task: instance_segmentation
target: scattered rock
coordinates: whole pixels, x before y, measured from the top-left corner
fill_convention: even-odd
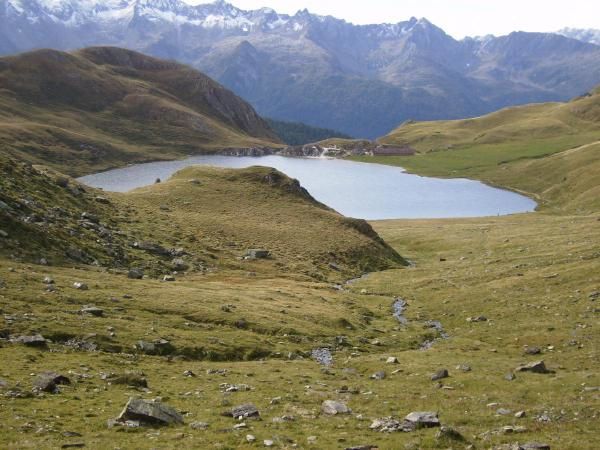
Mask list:
[[[0,230],[0,238],[4,238],[5,239],[9,237],[9,234],[3,230]]]
[[[333,415],[350,414],[352,411],[346,404],[342,402],[331,400],[327,400],[322,403],[321,410],[324,414],[329,415]]]
[[[40,333],[35,335],[27,336],[24,335],[11,339],[11,342],[16,343],[20,343],[27,346],[32,347],[47,347],[48,342]]]
[[[138,268],[131,268],[128,272],[128,278],[131,279],[137,279],[135,280],[143,279],[144,275],[144,271],[142,269]]]
[[[486,316],[481,315],[479,316],[471,317],[467,318],[467,322],[485,322],[488,320]]]
[[[80,282],[74,282],[73,285],[74,288],[80,290],[88,290],[89,288],[87,284]]]
[[[254,435],[248,434],[246,436],[246,441],[249,443],[254,443],[256,441],[256,437]]]
[[[547,369],[543,360],[541,360],[518,366],[514,371],[521,372],[530,372],[544,374],[551,373],[551,371]]]
[[[274,445],[274,441],[272,440],[266,439],[268,440],[264,440],[263,443],[265,447],[272,447]]]
[[[173,408],[158,401],[150,401],[131,397],[127,403],[124,409],[116,420],[119,422],[134,421],[138,421],[142,424],[147,425],[159,425],[184,424],[183,416]]]
[[[456,366],[456,370],[459,370],[463,372],[470,372],[472,369],[469,365],[465,364],[461,364]]]
[[[57,393],[59,392],[58,385],[66,385],[71,384],[71,380],[67,377],[54,372],[44,372],[35,379],[33,383],[33,392],[42,392]]]
[[[194,429],[195,430],[204,430],[208,429],[210,425],[209,424],[205,422],[196,421],[191,423],[190,424],[190,428]]]
[[[447,369],[441,369],[431,375],[431,380],[434,381],[435,381],[449,377],[449,373]]]
[[[263,249],[248,249],[245,255],[245,259],[265,259],[269,257],[271,253],[267,250]]]
[[[551,449],[549,445],[544,443],[540,443],[534,442],[532,443],[527,443],[519,445],[519,450],[549,450]]]
[[[100,196],[96,196],[94,200],[99,203],[104,204],[110,204],[110,200],[104,197]]]
[[[441,426],[439,431],[436,434],[436,439],[440,440],[444,440],[461,441],[459,442],[465,441],[465,439],[460,432],[450,427],[445,426]]]
[[[600,291],[594,291],[589,294],[588,297],[591,301],[596,301],[594,300],[600,299]]]
[[[189,269],[189,264],[188,264],[181,258],[176,258],[172,260],[171,265],[172,269],[179,272],[181,271],[185,271]]]
[[[344,449],[346,450],[378,450],[379,447],[375,445],[360,445],[358,446],[348,447]]]
[[[81,448],[85,447],[85,443],[81,442],[76,442],[78,443],[69,443],[63,444],[62,443],[61,448],[65,449],[72,448]]]
[[[151,355],[166,355],[171,353],[175,350],[173,346],[168,340],[162,339],[157,339],[151,342],[143,341],[138,341],[135,346],[137,350],[141,351],[143,353]]]
[[[406,421],[416,424],[418,428],[423,428],[436,427],[440,426],[440,423],[437,412],[410,412],[405,418]]]
[[[542,351],[539,347],[526,347],[524,351],[525,354],[530,355],[537,355],[543,352]]]
[[[504,408],[500,408],[496,410],[496,414],[501,415],[507,415],[512,414],[512,411],[508,409]]]
[[[256,418],[260,417],[260,413],[257,408],[254,404],[249,403],[237,406],[228,411],[223,412],[222,415],[232,417],[239,420],[239,419],[252,418]]]
[[[526,412],[524,411],[519,411],[514,414],[514,416],[517,418],[522,418],[526,417]]]
[[[411,432],[417,429],[417,425],[413,422],[407,420],[401,421],[392,417],[386,417],[384,418],[375,419],[370,425],[370,429],[375,430],[381,432],[389,433],[396,432]]]
[[[516,379],[516,375],[514,373],[510,372],[506,374],[505,373],[504,379],[508,381],[512,381]]]
[[[84,314],[88,314],[97,317],[102,317],[104,313],[103,309],[91,305],[89,306],[85,306],[81,309],[81,313]]]
[[[320,364],[326,366],[331,366],[333,363],[333,357],[329,348],[318,348],[312,350],[311,354],[312,358]]]
[[[51,277],[47,276],[43,279],[43,283],[47,285],[51,285],[55,283],[55,282]]]
[[[193,371],[189,370],[187,370],[183,372],[183,375],[186,377],[196,377],[196,375]]]
[[[386,374],[385,371],[379,371],[370,376],[370,379],[377,380],[382,380],[386,378]]]
[[[399,364],[399,361],[397,357],[388,357],[386,361],[387,364]]]
[[[164,282],[175,282],[176,280],[174,276],[170,275],[165,275],[162,280]]]

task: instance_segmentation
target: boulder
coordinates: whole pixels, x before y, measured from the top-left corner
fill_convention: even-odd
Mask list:
[[[167,340],[163,339],[157,339],[151,342],[139,340],[135,345],[136,349],[143,353],[151,355],[164,355],[173,353],[174,349],[173,345]]]
[[[406,421],[416,424],[417,428],[439,427],[440,423],[437,412],[412,412],[405,417]]]
[[[88,290],[89,288],[87,284],[80,282],[74,282],[73,285],[74,288],[80,290]]]
[[[396,357],[388,357],[386,361],[387,364],[398,364],[399,362],[398,358]]]
[[[370,379],[377,380],[382,380],[386,378],[386,374],[385,371],[379,371],[370,376]]]
[[[176,280],[174,276],[170,275],[165,275],[162,280],[164,282],[175,282]]]
[[[415,423],[406,420],[402,421],[392,417],[386,417],[382,418],[376,419],[370,424],[370,429],[381,432],[391,433],[392,432],[410,432],[414,431],[417,427]]]
[[[176,271],[185,271],[189,269],[189,264],[186,263],[184,259],[180,258],[176,258],[172,260],[171,265],[172,269]]]
[[[28,336],[22,335],[10,340],[15,343],[20,343],[32,347],[46,347],[48,342],[42,335],[38,334],[34,335]]]
[[[102,309],[92,305],[88,305],[90,306],[85,306],[81,309],[81,313],[84,314],[88,314],[97,317],[102,317],[104,313]]]
[[[260,413],[255,405],[251,403],[240,405],[235,407],[230,410],[223,412],[222,415],[235,418],[235,419],[256,417],[254,418],[260,417]]]
[[[248,259],[265,259],[269,257],[271,253],[267,250],[263,249],[248,249],[246,253],[245,258]]]
[[[321,410],[323,414],[330,415],[335,415],[350,414],[352,411],[346,404],[342,402],[331,400],[327,400],[322,403]]]
[[[434,381],[435,381],[449,377],[449,374],[447,369],[441,369],[431,375],[431,380]]]
[[[33,390],[36,392],[42,392],[58,393],[58,385],[66,385],[71,384],[71,380],[67,377],[54,372],[44,372],[35,379],[33,383]]]
[[[158,401],[150,401],[131,397],[125,407],[117,419],[118,422],[134,421],[138,421],[142,424],[147,425],[159,425],[184,424],[183,416],[173,408]]]
[[[143,279],[144,275],[144,271],[142,269],[138,268],[132,268],[128,271],[128,275],[127,275],[129,279],[137,279],[135,280]]]
[[[550,370],[547,369],[543,360],[541,360],[518,366],[514,371],[521,372],[530,372],[544,374],[550,373]]]

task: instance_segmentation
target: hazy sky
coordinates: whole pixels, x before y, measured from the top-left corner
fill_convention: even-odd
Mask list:
[[[515,30],[530,31],[555,31],[564,27],[593,28],[600,28],[600,0],[594,0],[232,0],[229,2],[242,9],[257,9],[261,7],[270,7],[281,13],[293,14],[300,9],[307,8],[312,12],[324,15],[332,15],[357,24],[388,22],[392,23],[407,20],[412,16],[426,18],[456,38],[488,34],[503,35]],[[206,0],[184,0],[191,4],[210,3]]]

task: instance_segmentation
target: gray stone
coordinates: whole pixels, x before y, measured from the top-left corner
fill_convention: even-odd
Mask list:
[[[410,412],[405,418],[406,421],[411,422],[417,425],[417,428],[428,427],[436,427],[440,426],[440,423],[437,412]]]
[[[3,230],[0,230],[0,238],[5,238],[5,239],[9,237],[9,234]]]
[[[457,366],[456,365],[456,369],[461,371],[464,372],[470,372],[472,369],[469,365],[465,364],[461,364]]]
[[[441,369],[431,375],[431,380],[434,381],[435,381],[449,377],[449,374],[447,369]]]
[[[145,354],[156,355],[164,355],[172,353],[174,349],[173,345],[167,340],[163,339],[157,339],[151,342],[139,340],[136,344],[135,348]]]
[[[512,414],[512,411],[508,409],[504,408],[500,408],[496,410],[496,414],[501,415],[507,415]]]
[[[96,196],[95,199],[96,202],[103,204],[110,204],[110,200],[104,197],[100,196]]]
[[[531,442],[533,443],[527,443],[519,445],[519,450],[549,450],[551,449],[550,445],[543,443]]]
[[[138,268],[131,268],[128,272],[128,278],[131,279],[137,279],[135,280],[143,279],[144,275],[144,271],[142,269]]]
[[[74,282],[73,285],[74,288],[80,290],[88,290],[89,288],[87,284],[80,282]]]
[[[196,421],[191,423],[190,424],[190,428],[194,429],[195,430],[205,430],[209,428],[209,424],[205,422]]]
[[[67,377],[54,372],[46,372],[41,374],[34,380],[33,385],[33,390],[36,392],[42,392],[58,393],[58,385],[66,385],[71,384],[71,380]]]
[[[539,347],[527,347],[526,349],[525,347],[524,353],[528,355],[537,355],[543,352],[542,351]]]
[[[38,334],[34,335],[28,336],[23,335],[15,338],[10,341],[16,343],[20,343],[32,347],[46,347],[48,342],[42,335]]]
[[[526,412],[524,411],[519,411],[514,414],[514,416],[517,418],[522,418],[526,417]]]
[[[174,258],[171,263],[171,267],[176,271],[185,271],[189,269],[189,265],[181,258]]]
[[[321,410],[324,414],[329,415],[333,415],[350,414],[352,411],[346,404],[342,402],[331,400],[325,400],[321,406]]]
[[[102,317],[104,313],[102,309],[92,305],[88,305],[90,306],[85,306],[81,309],[81,313],[86,314],[88,314],[97,317]]]
[[[272,440],[267,439],[263,441],[263,443],[265,447],[272,447],[274,445],[274,441]]]
[[[504,379],[508,381],[512,381],[516,379],[516,375],[514,373],[510,372],[506,374],[505,373]]]
[[[530,372],[544,374],[550,373],[551,372],[547,369],[543,360],[541,360],[518,366],[514,371],[521,372]]]
[[[236,419],[244,418],[250,418],[254,417],[255,418],[260,417],[260,413],[257,408],[254,404],[249,403],[241,405],[235,407],[230,410],[223,412],[222,415],[232,417]]]
[[[132,421],[138,421],[142,424],[155,425],[184,424],[183,416],[173,408],[158,401],[150,401],[131,397],[125,407],[117,419],[119,422]]]
[[[376,380],[382,380],[386,378],[386,375],[385,371],[379,371],[370,376],[371,379]]]
[[[381,432],[389,433],[394,432],[410,432],[414,431],[417,427],[416,423],[405,420],[401,421],[395,418],[391,417],[385,417],[383,418],[376,419],[370,424],[370,429]]]
[[[50,277],[48,276],[44,278],[43,281],[44,284],[49,285],[53,284],[56,282]]]
[[[399,362],[398,358],[396,357],[388,357],[386,361],[387,364],[398,364]]]
[[[164,282],[175,282],[176,280],[174,276],[170,275],[165,275],[162,280]]]
[[[464,441],[465,439],[461,433],[454,429],[450,427],[445,426],[441,426],[435,437],[439,440],[443,440]]]
[[[265,259],[269,257],[271,253],[267,250],[263,249],[248,249],[246,253],[245,258],[248,259]]]

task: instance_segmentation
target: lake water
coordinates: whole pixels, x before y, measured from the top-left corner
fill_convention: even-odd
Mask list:
[[[462,179],[439,179],[407,174],[401,168],[376,164],[362,163],[337,159],[313,158],[292,158],[277,156],[253,157],[235,157],[210,155],[189,157],[185,160],[139,164],[82,177],[78,180],[88,185],[109,191],[124,192],[154,183],[157,178],[165,181],[174,173],[190,165],[208,165],[232,168],[242,168],[256,165],[273,167],[296,179],[318,200],[346,216],[371,220],[402,218],[441,218],[495,216],[533,211],[537,205],[533,200],[509,191],[493,188],[477,181]]]

